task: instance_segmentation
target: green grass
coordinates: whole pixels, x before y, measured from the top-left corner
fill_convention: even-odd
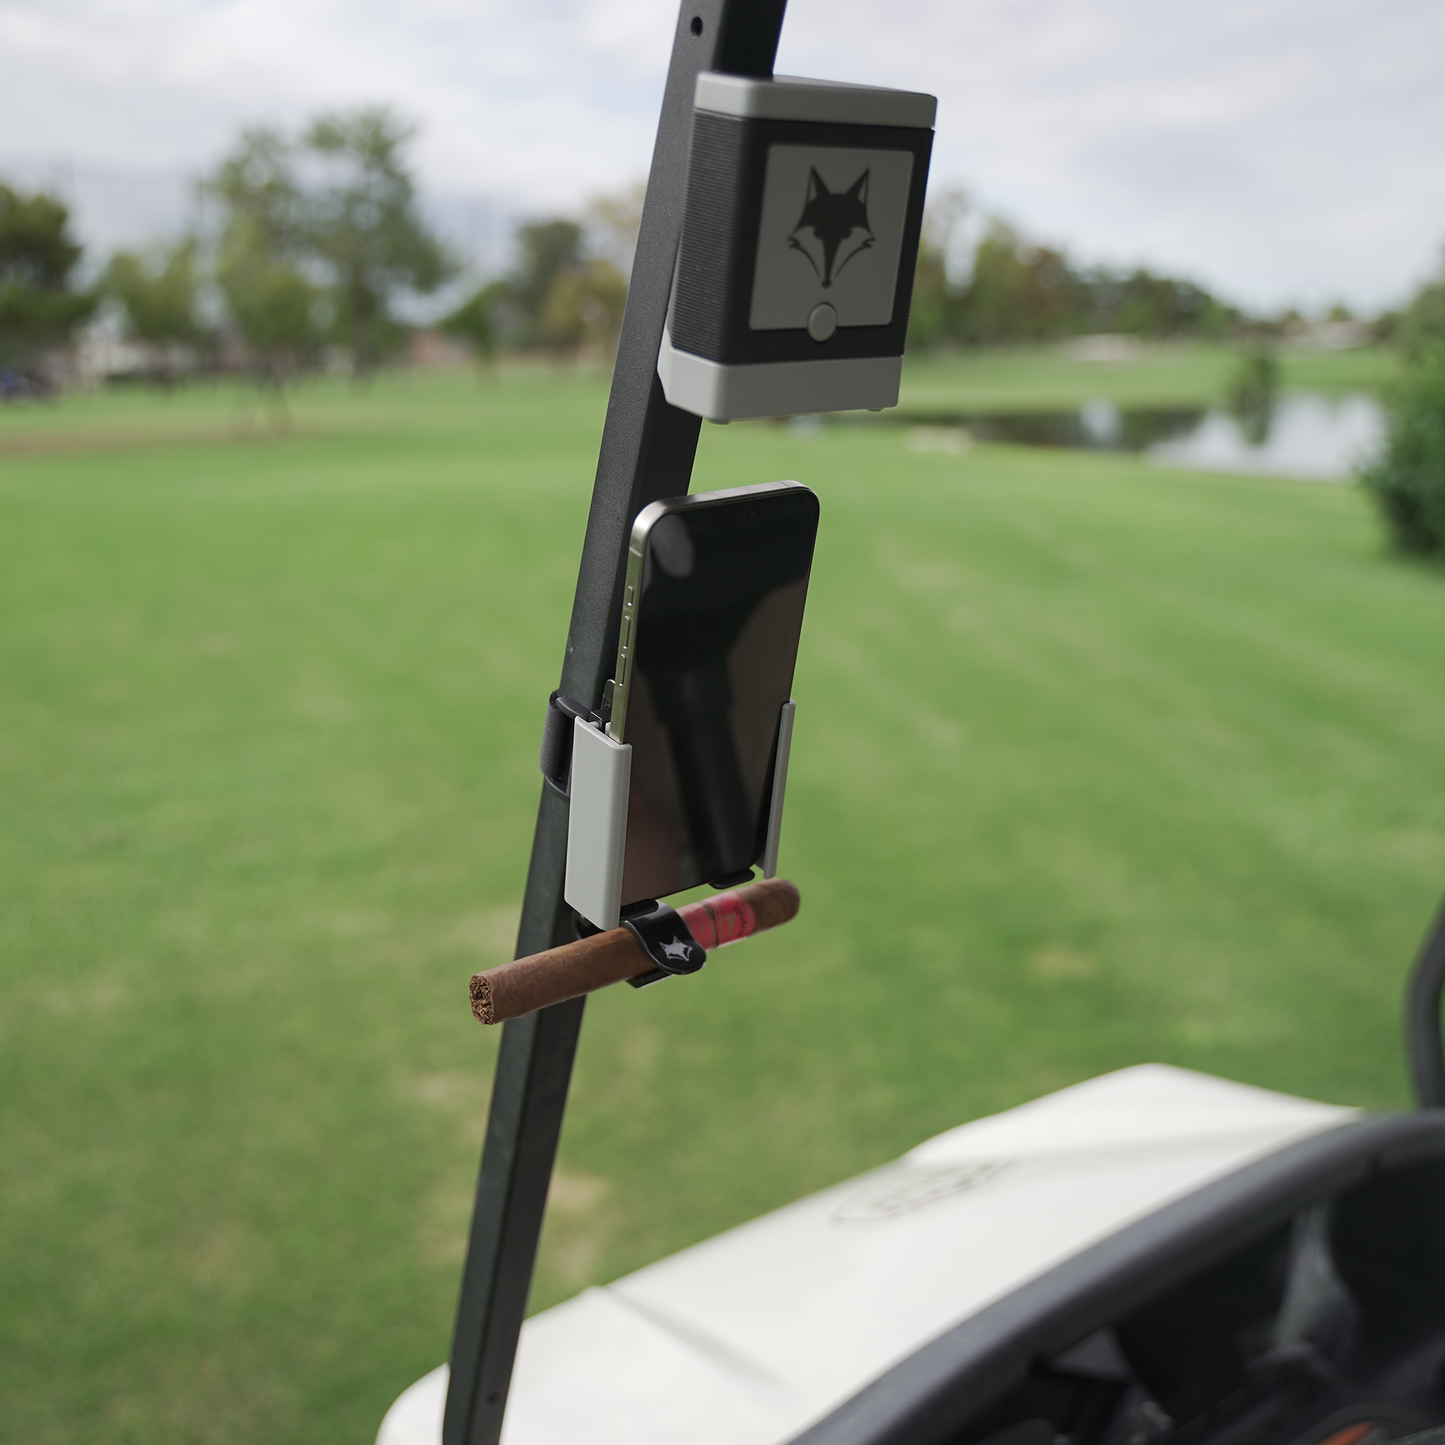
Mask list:
[[[1205,407],[1222,402],[1231,372],[1239,365],[1241,353],[1237,348],[1206,346],[1159,346],[1146,349],[1136,360],[1081,363],[1057,348],[962,352],[909,359],[899,405],[910,411],[1008,411],[1075,408],[1094,398],[1108,400],[1121,407]],[[1329,353],[1285,351],[1281,353],[1281,382],[1286,389],[1309,390],[1334,395],[1380,389],[1392,377],[1396,363],[1392,354],[1379,349]]]
[[[303,392],[290,434],[234,439],[229,393],[94,399],[0,417],[0,879],[0,1419],[25,1442],[367,1442],[394,1394],[445,1357],[495,1042],[467,1012],[466,977],[510,952],[539,782],[534,761],[545,697],[556,682],[606,395],[598,378],[524,372]],[[806,900],[796,923],[722,956],[698,978],[591,1002],[534,1302],[541,1306],[889,1157],[939,1129],[1108,1069],[1154,1058],[1331,1100],[1390,1106],[1406,1102],[1396,1029],[1400,981],[1445,880],[1445,576],[1392,561],[1355,490],[1154,470],[1129,459],[979,447],[959,456],[910,453],[897,429],[705,428],[696,487],[796,476],[819,490],[824,518],[795,692],[800,703],[783,859]]]

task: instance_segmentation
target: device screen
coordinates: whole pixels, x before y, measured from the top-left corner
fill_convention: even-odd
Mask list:
[[[681,505],[655,521],[647,535],[631,642],[621,740],[633,746],[622,904],[660,897],[747,869],[760,858],[765,844],[776,740],[782,707],[790,696],[819,512],[816,495],[802,486],[789,486]]]

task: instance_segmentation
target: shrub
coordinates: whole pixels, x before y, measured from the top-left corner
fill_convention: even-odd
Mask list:
[[[1384,450],[1379,460],[1362,472],[1360,479],[1378,503],[1396,548],[1406,553],[1436,557],[1445,556],[1445,345],[1436,344],[1420,355],[1387,399],[1387,430]]]
[[[1270,351],[1258,347],[1242,357],[1229,380],[1226,390],[1226,400],[1229,411],[1239,423],[1246,438],[1252,445],[1260,445],[1267,439],[1280,387],[1280,370],[1278,362]]]

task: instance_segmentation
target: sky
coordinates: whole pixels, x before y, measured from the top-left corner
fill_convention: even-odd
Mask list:
[[[1067,246],[1080,260],[1147,265],[1194,278],[1251,309],[1321,308],[1339,300],[1366,312],[1399,302],[1437,266],[1445,236],[1445,3],[1430,0],[791,0],[776,68],[779,72],[929,91],[940,98],[931,187],[965,186],[979,214],[1002,213],[1036,240]],[[321,109],[384,102],[419,126],[413,154],[430,214],[482,272],[505,263],[511,226],[519,216],[575,210],[586,193],[617,188],[646,173],[677,9],[662,0],[140,0],[0,0],[0,177],[58,189],[73,203],[81,236],[97,251],[139,242],[184,224],[194,179],[215,166],[243,124],[297,125]]]

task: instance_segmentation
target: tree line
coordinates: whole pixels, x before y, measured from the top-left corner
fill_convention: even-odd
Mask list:
[[[52,194],[26,194],[0,181],[0,381],[8,392],[44,386],[47,359],[108,308],[125,338],[147,348],[164,380],[177,370],[245,369],[272,383],[340,355],[362,376],[396,356],[411,330],[398,316],[398,302],[454,292],[464,268],[424,219],[406,152],[414,132],[383,107],[322,115],[293,134],[271,127],[249,128],[197,190],[199,220],[181,236],[138,250],[122,250],[84,279],[83,248],[73,235],[68,208]],[[629,193],[590,202],[588,222],[558,217],[521,226],[515,265],[442,315],[440,326],[487,357],[499,348],[614,349],[627,289],[618,256],[629,249],[641,201]]]
[[[581,216],[540,218],[518,227],[511,269],[466,293],[461,264],[424,220],[407,154],[414,132],[383,107],[323,114],[292,133],[272,127],[248,128],[198,189],[199,221],[182,235],[145,249],[122,251],[88,274],[61,200],[0,185],[0,378],[41,374],[44,355],[67,342],[104,307],[117,318],[124,336],[147,347],[157,369],[246,369],[272,382],[339,356],[363,376],[399,353],[410,329],[397,315],[402,299],[452,297],[450,305],[432,305],[438,326],[486,360],[501,350],[588,351],[604,359],[616,348],[643,190],[592,198]],[[1290,320],[1252,318],[1190,280],[1136,268],[1082,265],[1061,248],[1035,243],[1003,219],[977,217],[966,195],[955,190],[934,196],[919,256],[909,328],[909,349],[1048,343],[1085,334],[1112,333],[1150,339],[1261,336]],[[1403,311],[1382,318],[1382,330],[1417,350],[1423,337],[1445,334],[1444,279],[1427,285]]]
[[[936,196],[931,204],[920,248],[909,328],[909,347],[927,349],[945,345],[975,346],[1033,344],[1104,332],[1158,340],[1180,338],[1218,339],[1237,331],[1245,319],[1240,311],[1194,282],[1142,269],[1079,265],[1064,250],[1032,241],[1004,219],[983,217],[971,248],[960,244],[975,216],[966,194],[954,189]]]
[[[441,331],[468,342],[481,359],[490,359],[501,346],[516,350],[590,351],[609,359],[615,351],[627,295],[627,278],[641,214],[641,187],[615,195],[594,197],[587,205],[586,222],[568,218],[552,218],[523,223],[515,234],[515,263],[504,276],[486,282],[438,324]]]

